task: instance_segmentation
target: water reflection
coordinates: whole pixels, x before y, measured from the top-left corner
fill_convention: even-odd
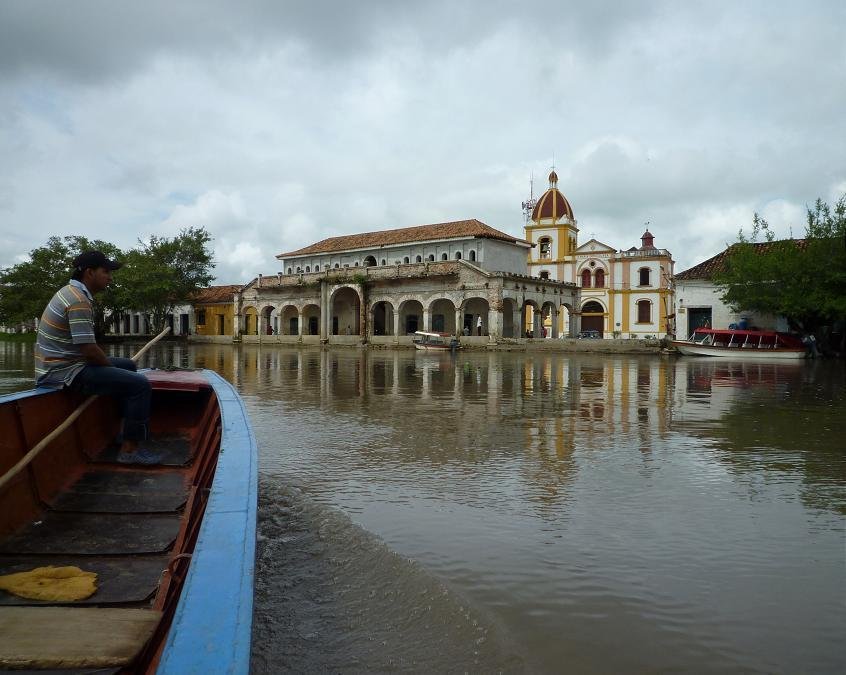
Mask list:
[[[846,504],[846,375],[843,362],[749,364],[684,358],[469,352],[451,356],[406,351],[167,344],[148,357],[147,364],[212,368],[234,383],[243,395],[256,430],[264,476],[293,486],[315,504],[340,512],[439,579],[498,624],[523,651],[528,672],[557,672],[564,662],[577,672],[685,670],[792,672],[839,672],[846,665],[840,644],[846,616],[840,597],[846,574],[843,545]],[[26,376],[25,350],[0,351],[14,387]],[[271,555],[267,575],[285,577],[291,570],[273,568]],[[138,346],[121,345],[115,352],[129,356]],[[524,661],[505,658],[504,671]],[[449,670],[454,664],[432,664],[431,670]],[[279,597],[278,615],[288,611]]]

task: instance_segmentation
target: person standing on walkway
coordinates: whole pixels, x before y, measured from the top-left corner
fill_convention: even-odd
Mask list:
[[[478,314],[477,325],[477,332],[478,336],[482,336],[482,329],[483,325],[482,316]]]
[[[110,260],[101,251],[85,251],[73,261],[74,269],[70,282],[57,291],[46,307],[39,323],[34,354],[37,387],[69,388],[87,395],[113,395],[121,401],[123,414],[122,442],[117,458],[120,463],[149,465],[160,463],[159,456],[140,446],[147,438],[150,409],[151,387],[146,377],[136,371],[136,364],[128,358],[108,358],[96,342],[93,323],[93,296],[106,289],[112,281],[112,272],[120,268],[120,263]]]

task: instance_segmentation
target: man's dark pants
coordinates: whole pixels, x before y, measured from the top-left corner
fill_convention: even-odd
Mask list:
[[[72,387],[87,395],[111,395],[121,401],[124,422],[123,431],[123,440],[138,441],[146,440],[150,410],[151,388],[150,383],[144,375],[136,372],[137,368],[135,362],[127,358],[108,358],[113,367],[90,365],[85,366],[73,379]]]

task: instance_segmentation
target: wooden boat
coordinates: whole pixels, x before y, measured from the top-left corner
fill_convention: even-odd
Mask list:
[[[426,351],[442,351],[461,348],[457,340],[454,336],[447,333],[442,333],[419,331],[415,331],[413,341],[416,349]]]
[[[257,483],[257,448],[243,404],[232,386],[212,371],[144,371],[153,387],[149,448],[164,455],[162,465],[146,467],[116,463],[119,412],[111,397],[99,397],[19,473],[0,488],[0,576],[47,566],[74,566],[97,575],[95,594],[85,600],[44,602],[0,591],[0,670],[12,668],[56,672],[89,672],[93,670],[152,673],[220,672],[247,673],[249,669],[254,569]],[[38,442],[61,424],[82,400],[66,391],[38,389],[0,397],[0,476],[4,476]]]
[[[682,355],[725,357],[746,360],[790,360],[801,359],[806,356],[806,350],[801,341],[794,336],[773,331],[697,328],[688,340],[676,340],[671,343]]]

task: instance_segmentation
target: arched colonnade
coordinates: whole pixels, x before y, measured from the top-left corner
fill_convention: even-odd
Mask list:
[[[482,293],[476,294],[471,291],[453,290],[430,293],[376,292],[369,294],[365,303],[363,288],[350,285],[341,285],[321,293],[321,298],[325,297],[325,305],[311,299],[271,300],[259,298],[244,301],[236,315],[236,333],[241,335],[286,336],[314,340],[328,339],[334,336],[356,336],[360,339],[407,336],[417,331],[437,332],[461,336],[486,336],[490,338],[523,338],[560,337],[563,328],[572,337],[578,332],[578,316],[571,304],[540,297],[509,295],[491,300]]]

